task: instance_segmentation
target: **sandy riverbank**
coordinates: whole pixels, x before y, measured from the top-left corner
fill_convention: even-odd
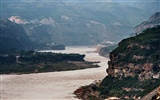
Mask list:
[[[76,98],[74,98],[73,91],[77,89],[78,87],[92,83],[95,80],[103,79],[106,75],[106,73],[105,71],[107,67],[107,59],[98,55],[97,53],[91,52],[95,50],[95,48],[81,47],[68,47],[70,48],[65,48],[67,49],[60,52],[65,53],[77,53],[86,54],[85,60],[90,61],[101,61],[101,63],[99,65],[103,67],[95,68],[80,70],[70,71],[56,72],[44,73],[34,74],[14,75],[1,75],[1,99],[4,100],[14,100],[12,99],[19,100],[26,99],[26,100],[30,99],[35,100],[44,100],[48,99],[55,100],[76,100]],[[59,51],[55,51],[53,52],[57,52]]]

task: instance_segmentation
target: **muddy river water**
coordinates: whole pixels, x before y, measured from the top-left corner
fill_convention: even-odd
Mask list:
[[[106,71],[108,58],[105,58],[98,55],[100,54],[93,52],[97,49],[93,47],[66,47],[66,50],[57,51],[49,50],[45,50],[45,52],[54,52],[59,53],[57,52],[66,53],[77,53],[84,54],[86,55],[85,60],[88,61],[100,61],[99,65],[102,67],[97,68],[93,68],[81,70],[68,71],[56,72],[43,73],[33,74],[13,75],[1,75],[1,91],[0,96],[1,100],[78,100],[73,96],[73,91],[77,89],[78,87],[90,84],[91,83],[95,80],[101,80],[107,75]]]

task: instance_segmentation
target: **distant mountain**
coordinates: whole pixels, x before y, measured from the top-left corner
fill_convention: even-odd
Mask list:
[[[0,36],[0,53],[4,53],[12,51],[15,52],[17,50],[23,50],[21,49],[25,50],[30,49],[33,47],[33,44],[29,39],[25,31],[22,26],[18,25],[19,24],[14,23],[7,19],[1,19],[0,22],[1,23],[0,26],[0,31],[1,29]]]
[[[73,1],[67,0],[69,1],[63,0],[8,0],[2,0],[1,15],[2,18],[9,18],[12,16],[19,16],[23,19],[29,23],[17,23],[22,25],[27,33],[29,38],[40,43],[51,43],[53,42],[68,45],[91,45],[95,44],[100,43],[106,40],[110,41],[119,42],[120,40],[129,36],[129,33],[133,32],[133,28],[136,24],[145,20],[150,16],[158,10],[156,9],[150,9],[146,10],[148,6],[144,6],[142,8],[132,5],[132,3],[127,4],[126,2],[120,2],[112,0],[94,0],[90,1],[78,0]],[[154,7],[158,5],[159,7],[158,2],[154,4],[150,3]],[[149,2],[143,2],[143,4],[147,5]],[[141,4],[135,1],[136,5]]]
[[[142,22],[139,26],[138,24],[134,29],[134,32],[137,34],[147,29],[147,28],[151,28],[157,26],[155,25],[160,25],[160,12],[157,12],[149,18],[148,21],[146,21]],[[107,55],[108,55],[111,50],[114,50],[111,48],[117,47],[115,46],[105,46],[107,47],[102,47],[99,51],[100,55],[104,55],[102,56]]]
[[[160,1],[158,0],[112,0],[113,2],[117,2],[129,5],[133,7],[140,8],[138,9],[144,10],[145,8],[146,11],[153,12],[154,14],[155,11],[158,12],[160,11]]]
[[[157,25],[160,25],[160,12],[158,12],[156,13],[149,18],[148,21],[145,21],[143,22],[139,25],[135,27],[135,33],[137,33],[141,32],[146,29],[149,28],[153,27]]]

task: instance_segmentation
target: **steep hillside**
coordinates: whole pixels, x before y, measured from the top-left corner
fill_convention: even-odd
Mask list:
[[[29,39],[23,28],[24,27],[22,27],[19,25],[10,21],[7,19],[1,19],[0,22],[1,23],[0,26],[0,31],[1,29],[0,36],[0,53],[4,53],[10,51],[14,51],[24,49],[24,50],[27,49],[31,49],[33,45],[31,41]]]
[[[118,47],[110,53],[110,60],[112,60],[108,62],[109,64],[109,69],[106,71],[111,75],[112,75],[112,71],[114,76],[121,76],[123,75],[127,77],[128,76],[134,76],[136,71],[137,70],[138,70],[137,74],[139,74],[139,78],[147,79],[152,78],[154,74],[160,71],[159,67],[160,65],[160,26],[156,26],[156,27],[150,29],[150,28],[144,31],[138,35],[134,37],[131,37],[127,39],[122,40],[118,45]],[[114,70],[118,69],[117,70],[117,71]],[[114,69],[113,71],[111,70]],[[133,70],[128,70],[131,69]]]
[[[110,61],[108,62],[109,68],[107,69],[107,73],[109,74],[102,82],[99,88],[101,92],[101,96],[117,96],[121,98],[136,98],[141,97],[148,93],[155,88],[160,85],[160,26],[155,26],[157,27],[147,29],[138,35],[137,36],[128,38],[123,40],[119,43],[117,48],[113,50],[110,54]]]
[[[112,51],[109,56],[110,60],[108,63],[108,67],[107,71],[108,75],[101,81],[103,82],[97,82],[88,86],[84,86],[80,88],[75,91],[74,92],[78,98],[85,99],[98,98],[94,100],[102,100],[111,97],[117,97],[121,99],[122,100],[135,100],[139,99],[146,100],[151,100],[153,95],[157,95],[155,91],[152,90],[157,90],[160,85],[160,26],[156,26],[152,28],[149,28],[138,35],[133,37],[128,38],[123,40],[119,43],[117,48]],[[150,96],[149,93],[152,93]],[[149,98],[150,99],[145,99],[145,98]]]

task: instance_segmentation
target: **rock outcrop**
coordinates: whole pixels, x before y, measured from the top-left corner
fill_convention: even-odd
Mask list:
[[[150,100],[148,99],[142,99],[142,97],[146,97],[147,93],[151,93],[154,89],[159,87],[160,79],[160,26],[156,26],[152,28],[149,28],[136,36],[128,38],[123,40],[119,43],[117,48],[112,51],[109,55],[110,61],[108,62],[108,66],[109,68],[107,70],[108,76],[105,77],[101,83],[99,87],[98,86],[96,90],[100,92],[99,97],[104,98],[113,97],[111,96],[116,96],[123,100],[125,99],[144,100]]]
[[[157,26],[151,29],[148,29],[138,35],[134,37],[131,37],[127,39],[122,40],[118,45],[118,47],[110,53],[110,61],[108,62],[109,68],[107,69],[107,73],[112,76],[116,77],[121,76],[127,77],[129,76],[133,77],[136,75],[138,75],[139,79],[143,80],[146,79],[158,78],[159,80],[160,68],[160,60],[159,62],[160,56],[160,38],[160,26]]]
[[[101,82],[100,85],[96,86],[95,91],[99,93],[100,94],[96,95],[97,97],[105,99],[111,97],[117,97],[121,99],[122,100],[130,99],[137,100],[150,100],[148,99],[142,99],[147,96],[148,93],[154,93],[151,91],[153,91],[160,86],[160,25],[156,26],[145,30],[143,32],[138,34],[138,33],[134,36],[124,39],[120,42],[119,41],[118,47],[113,50],[109,55],[110,61],[108,61],[108,69],[106,70],[108,74]],[[156,19],[155,17],[152,17],[151,20]],[[157,94],[155,97],[157,98]],[[89,93],[87,96],[90,95]],[[152,95],[149,96],[152,97]],[[155,91],[154,94],[155,96]]]

